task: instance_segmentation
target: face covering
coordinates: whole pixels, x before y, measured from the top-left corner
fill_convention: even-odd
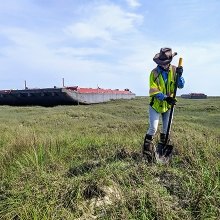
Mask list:
[[[170,64],[165,64],[167,65],[160,65],[160,68],[165,71],[168,71],[170,66]]]

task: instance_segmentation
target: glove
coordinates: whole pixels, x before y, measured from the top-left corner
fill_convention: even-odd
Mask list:
[[[181,66],[176,68],[176,73],[177,73],[179,77],[181,77],[183,73],[183,67]]]
[[[165,97],[165,102],[166,100],[168,104],[171,105],[175,105],[177,101],[175,98],[171,97],[167,97],[166,99]]]
[[[165,99],[167,96],[165,95],[161,92],[155,95],[155,97],[159,100],[161,101]]]

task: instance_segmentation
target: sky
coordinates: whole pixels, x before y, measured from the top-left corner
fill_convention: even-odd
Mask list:
[[[127,88],[139,96],[149,96],[149,77],[151,70],[157,67],[152,58],[159,52],[161,47],[171,47],[173,51],[179,53],[172,61],[172,65],[178,65],[178,58],[183,57],[183,76],[185,80],[185,87],[178,91],[178,95],[194,92],[206,94],[210,96],[220,96],[220,0],[214,0],[128,0],[4,0],[0,0],[0,89],[23,89],[25,79],[28,88],[62,87],[62,79],[64,78],[66,86],[74,86],[94,88],[123,89]]]

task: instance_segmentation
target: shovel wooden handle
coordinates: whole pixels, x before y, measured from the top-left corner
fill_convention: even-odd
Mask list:
[[[179,60],[178,67],[182,66],[183,58],[179,58]]]

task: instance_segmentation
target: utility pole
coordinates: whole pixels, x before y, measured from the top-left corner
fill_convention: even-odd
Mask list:
[[[64,80],[64,78],[62,78],[62,83],[64,88],[65,87]]]
[[[27,88],[26,80],[24,81],[25,85],[25,90],[29,88]]]

